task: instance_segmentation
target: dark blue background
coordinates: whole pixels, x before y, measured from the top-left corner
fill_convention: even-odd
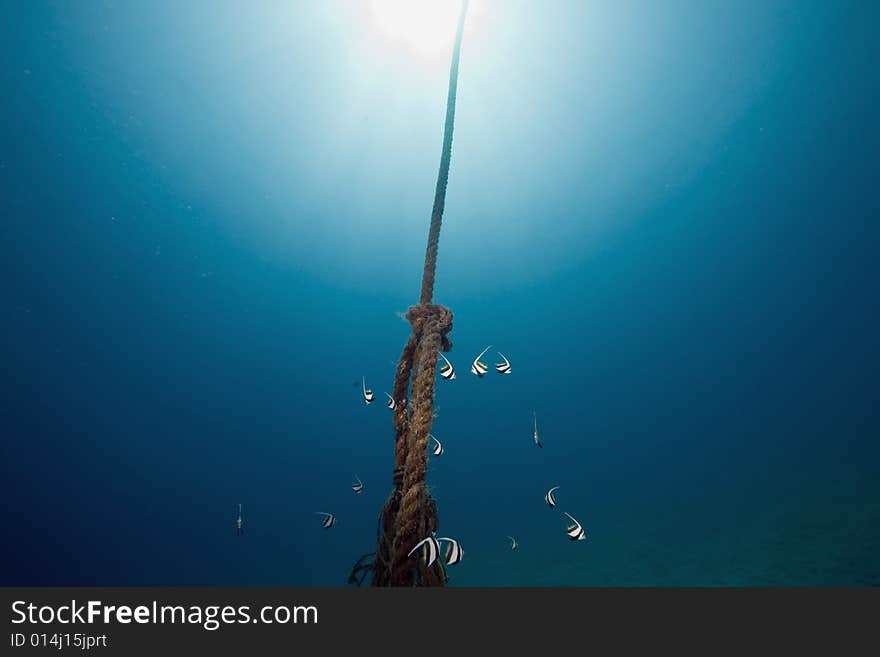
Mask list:
[[[436,433],[447,452],[431,462],[429,481],[439,504],[442,531],[461,539],[466,559],[450,571],[452,585],[880,584],[880,481],[877,382],[878,351],[877,4],[869,2],[651,3],[496,3],[475,26],[463,47],[458,122],[435,298],[454,311],[455,382],[438,381]],[[339,4],[245,5],[27,2],[8,5],[3,21],[0,150],[3,306],[2,477],[4,584],[255,584],[342,585],[355,558],[374,548],[376,518],[390,483],[393,435],[383,400],[409,327],[395,315],[415,301],[439,150],[447,62],[411,62],[371,35],[366,9]],[[490,342],[512,359],[512,376],[468,374],[469,361]],[[559,508],[582,520],[590,540],[569,544]],[[364,374],[379,403],[364,407],[358,384]],[[531,445],[532,409],[537,411],[545,449]],[[340,522],[324,532],[314,511],[333,511]],[[244,504],[245,537],[232,533],[237,503]],[[543,493],[560,484],[558,510],[545,508]],[[356,472],[367,486],[359,497],[349,490]]]

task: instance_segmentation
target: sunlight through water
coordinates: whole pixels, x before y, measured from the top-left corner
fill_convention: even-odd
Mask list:
[[[443,54],[450,48],[454,37],[457,19],[461,8],[461,2],[457,0],[371,0],[371,14],[376,25],[389,39],[401,42],[417,54],[430,57]],[[479,12],[479,2],[470,1],[468,15],[468,21]]]

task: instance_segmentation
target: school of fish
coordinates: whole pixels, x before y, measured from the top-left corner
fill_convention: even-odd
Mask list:
[[[455,565],[463,559],[464,551],[457,539],[446,537],[438,537],[433,534],[423,538],[413,547],[408,556],[425,560],[428,566],[432,565],[439,557],[445,565]],[[562,513],[569,519],[564,530],[570,541],[582,541],[586,539],[586,533],[580,522],[567,512]],[[493,345],[488,345],[471,363],[470,372],[480,379],[489,371],[489,367],[481,360]],[[456,373],[453,365],[443,353],[439,352],[441,360],[439,374],[442,379],[449,381],[455,380]],[[328,529],[335,527],[338,518],[332,513],[318,510],[315,514],[321,517],[321,528]],[[502,361],[494,364],[496,372],[501,375],[511,375],[512,369],[509,359],[499,351],[498,354]],[[361,386],[364,405],[371,405],[375,398],[373,392],[366,384],[366,377],[362,376]],[[548,489],[543,498],[549,508],[557,507],[555,492],[561,488],[557,485]],[[432,434],[428,434],[432,442],[431,452],[436,458],[444,454],[443,444]],[[240,536],[244,534],[242,511],[242,505],[238,504],[237,516],[234,524],[235,534]],[[537,422],[537,413],[533,410],[533,441],[536,447],[543,448],[539,434]],[[398,407],[398,403],[405,404],[406,400],[396,400],[386,391],[388,409],[393,411]],[[356,494],[362,493],[365,487],[363,481],[355,474],[355,483],[351,484],[352,491]],[[511,551],[516,551],[520,545],[513,536],[507,536]]]

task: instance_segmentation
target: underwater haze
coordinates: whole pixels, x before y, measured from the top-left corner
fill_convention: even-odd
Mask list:
[[[429,459],[428,483],[437,503],[441,535],[458,538],[465,558],[448,569],[450,586],[880,585],[880,449],[878,265],[878,2],[796,0],[624,2],[473,0],[462,47],[454,142],[433,299],[453,311],[453,382],[437,378],[434,427],[445,453]],[[377,517],[391,488],[394,434],[385,396],[411,327],[399,316],[417,301],[443,131],[451,46],[427,53],[380,29],[370,2],[48,1],[5,3],[0,42],[3,313],[2,486],[5,585],[262,585],[345,586],[355,560],[376,548]],[[581,521],[588,540],[569,541],[564,511]],[[470,374],[470,363],[488,344],[486,377]],[[510,359],[511,375],[496,374],[497,350]],[[335,514],[337,525],[323,529],[319,510]],[[554,485],[558,506],[549,509],[543,495]],[[364,405],[362,376],[377,400]],[[533,443],[533,412],[544,448]],[[244,535],[233,531],[241,503]]]

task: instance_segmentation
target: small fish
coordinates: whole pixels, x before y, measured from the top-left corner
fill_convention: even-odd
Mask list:
[[[362,382],[363,394],[365,402],[368,405],[373,402],[374,398],[373,391],[365,387],[365,377],[363,377]]]
[[[451,538],[439,537],[435,540],[448,542],[449,546],[445,552],[446,565],[453,565],[459,563],[463,557],[464,552],[457,540]]]
[[[511,366],[508,359],[500,352],[497,352],[504,362],[495,364],[496,371],[501,374],[511,374]]]
[[[323,528],[329,528],[333,527],[336,523],[336,518],[333,514],[325,512],[316,512],[315,511],[316,515],[321,515],[325,517],[322,523]]]
[[[243,535],[242,505],[240,503],[238,506],[238,514],[237,519],[235,523],[235,532],[237,536]]]
[[[429,437],[437,444],[433,449],[432,453],[436,456],[440,456],[444,453],[444,449],[440,441],[436,439],[433,435],[429,434]]]
[[[428,568],[434,563],[440,551],[440,547],[437,538],[430,536],[419,541],[407,555],[409,557],[421,547],[426,545],[427,553],[425,556]]]
[[[488,368],[485,363],[479,361],[492,345],[488,345],[472,363],[471,368],[471,372],[481,378],[488,370]]]
[[[438,352],[441,358],[445,361],[445,365],[441,365],[440,374],[441,377],[447,380],[454,380],[456,377],[454,369],[451,363],[445,356],[442,352]]]
[[[566,512],[564,513],[573,523],[566,528],[566,532],[572,541],[576,541],[585,540],[585,533],[580,523],[576,519]]]
[[[538,448],[542,448],[542,445],[540,441],[537,427],[536,416],[536,412],[533,412],[534,418],[534,430],[533,439],[535,444]]]
[[[387,407],[392,411],[396,409],[396,403],[394,399],[391,395],[386,392],[387,393],[383,393],[388,397]]]
[[[552,507],[556,506],[556,501],[554,495],[553,496],[554,491],[560,488],[560,486],[555,486],[550,489],[545,495],[545,500],[551,508]]]
[[[511,536],[506,537],[511,541],[511,550],[514,551],[518,548],[518,544],[515,538]]]
[[[352,490],[357,494],[361,493],[364,489],[364,485],[361,481],[357,475],[356,476],[357,482],[356,484],[352,484]]]

